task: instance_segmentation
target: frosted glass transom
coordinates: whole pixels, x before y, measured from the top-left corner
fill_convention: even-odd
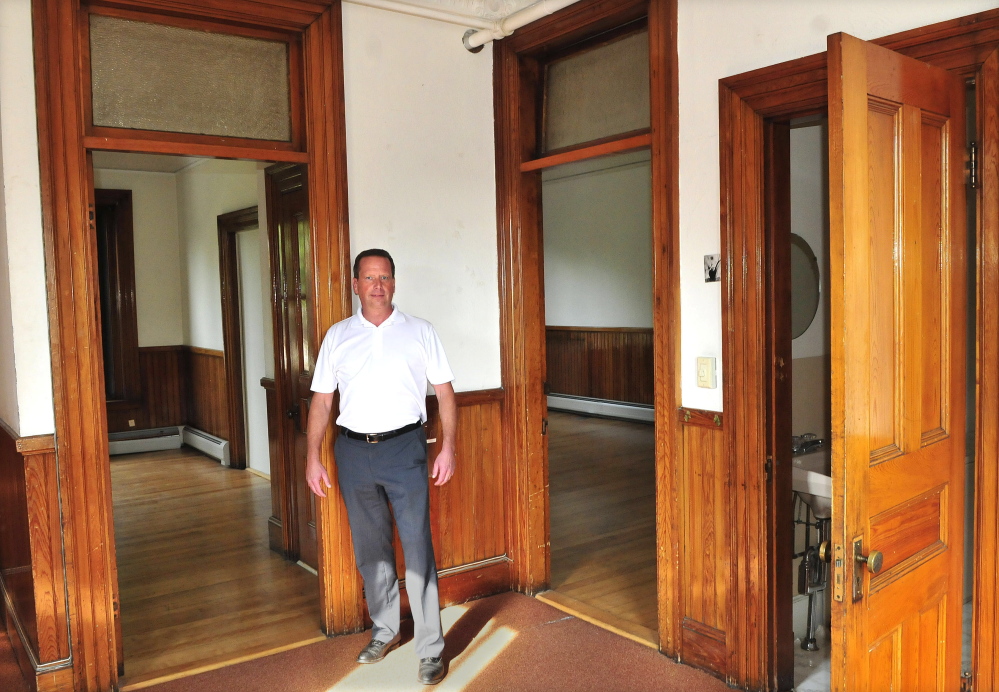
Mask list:
[[[545,82],[543,150],[546,152],[622,133],[648,128],[650,123],[648,31],[644,30],[547,64]]]
[[[208,32],[91,14],[90,30],[93,124],[97,126],[281,141],[291,140],[288,45],[283,42]]]

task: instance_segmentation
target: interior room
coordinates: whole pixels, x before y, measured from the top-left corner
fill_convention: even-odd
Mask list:
[[[654,646],[658,642],[655,543],[655,461],[652,359],[652,295],[650,157],[646,150],[548,168],[542,175],[544,227],[549,479],[550,485],[552,590],[541,597]]]
[[[275,361],[272,322],[272,292],[266,206],[266,163],[141,154],[94,152],[93,157],[107,385],[112,487],[119,577],[124,683],[130,685],[203,669],[227,660],[321,640],[315,570],[287,558],[270,544],[271,500],[271,435],[266,386],[273,387]],[[234,388],[242,395],[243,426],[231,426],[224,313],[231,309],[222,294],[233,294],[242,376]],[[224,287],[222,264],[226,242],[234,245],[235,287]],[[245,209],[250,220],[231,238],[222,220]]]
[[[430,491],[442,607],[481,603],[498,594],[553,602],[575,587],[572,620],[587,618],[648,645],[641,653],[708,671],[723,685],[752,690],[790,690],[791,646],[808,658],[842,650],[829,666],[832,688],[865,689],[870,667],[922,676],[936,665],[958,686],[959,537],[965,541],[964,600],[977,590],[969,671],[977,689],[999,688],[998,609],[999,402],[999,10],[992,0],[375,0],[0,0],[0,645],[9,644],[18,674],[33,689],[108,692],[148,674],[216,663],[159,659],[154,645],[193,607],[162,601],[182,584],[142,559],[225,552],[223,540],[253,547],[268,566],[233,581],[217,572],[209,616],[280,573],[297,575],[296,610],[313,607],[303,638],[363,633],[366,606],[340,498],[297,497],[293,462],[273,452],[300,444],[310,346],[352,311],[349,266],[358,250],[384,246],[397,259],[397,304],[435,325],[455,374],[460,469],[450,484]],[[871,170],[852,149],[848,174],[821,182],[821,123],[794,123],[791,149],[810,148],[811,171],[796,169],[787,183],[813,185],[791,228],[820,288],[803,302],[819,313],[787,348],[793,362],[774,359],[767,181],[774,132],[801,115],[829,110],[829,140],[843,111],[826,106],[850,86],[851,145],[863,150],[862,106],[876,100],[877,144],[891,144],[890,95],[863,93],[869,63],[917,70],[927,101],[897,102],[912,138],[916,112],[927,115],[927,159],[942,175],[908,176],[907,201],[928,193],[931,204],[892,205],[892,147],[878,149],[879,214],[871,215],[853,186]],[[306,169],[309,243],[295,243],[308,292],[295,285],[284,332],[268,314],[268,230],[237,219],[221,252],[219,216],[269,207],[260,163]],[[106,366],[104,347],[118,338],[99,318],[130,303],[98,300],[99,263],[113,264],[111,246],[97,253],[98,210],[95,189],[129,191],[136,232],[134,363]],[[976,247],[965,254],[928,241],[913,273],[891,243],[891,209],[927,214],[929,225],[962,206],[931,203],[960,188],[978,156]],[[616,233],[643,205],[575,219],[564,243],[556,235],[559,190],[617,177],[621,194],[649,191],[648,261],[626,265],[633,253]],[[824,580],[822,494],[850,461],[852,473],[879,474],[884,492],[856,495],[856,516],[828,508],[841,579]],[[603,102],[572,58],[616,47],[646,29],[645,72],[606,72]],[[976,155],[946,137],[961,130],[950,95],[974,79]],[[878,341],[879,359],[864,358],[864,337],[853,337],[848,369],[833,370],[846,322],[835,295]],[[244,413],[220,415],[212,380],[239,356]],[[829,272],[837,256],[814,230],[851,237],[854,258],[874,257],[886,271]],[[181,534],[167,511],[204,518],[185,535],[202,547],[156,552],[144,527]],[[129,168],[91,154],[111,151],[190,156],[178,169]],[[871,518],[921,507],[916,531],[874,542]],[[965,328],[953,321],[964,286],[979,318],[966,349],[978,369],[958,377]],[[787,428],[772,436],[777,382],[788,374],[803,397],[780,410]],[[830,208],[849,183],[853,224],[797,219]],[[905,275],[910,311],[893,322],[892,266]],[[888,646],[916,632],[942,644],[924,656]],[[245,311],[228,321],[223,266],[230,266]],[[907,623],[929,611],[925,631],[894,623],[889,638],[877,615],[904,611]],[[298,347],[295,388],[276,364]],[[160,368],[152,382],[177,381],[177,388],[143,386],[144,366]],[[824,663],[812,662],[798,686],[818,685]],[[895,445],[923,465],[913,474],[894,457]],[[872,370],[878,375],[877,408],[864,399]],[[600,251],[578,270],[562,260],[582,261],[579,245]],[[139,204],[153,188],[176,203]],[[542,88],[561,69],[562,97]],[[474,628],[489,630],[489,614],[476,607]],[[170,437],[180,448],[135,450]],[[237,351],[225,345],[233,322],[242,340]],[[201,492],[210,477],[224,482],[215,497]],[[333,445],[325,444],[320,462],[334,471]],[[648,101],[617,119],[642,89]],[[930,463],[928,439],[950,463]],[[136,604],[160,609],[137,624]],[[816,484],[793,492],[793,472]],[[560,116],[570,135],[548,139]],[[240,494],[231,514],[215,501]],[[829,581],[858,597],[829,596]],[[863,425],[880,425],[869,450]],[[155,226],[147,237],[138,226],[147,213]],[[203,651],[239,640],[225,633]],[[831,171],[845,148],[830,146]],[[968,454],[952,454],[963,431]]]

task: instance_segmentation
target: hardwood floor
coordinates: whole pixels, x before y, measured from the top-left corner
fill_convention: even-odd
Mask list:
[[[656,575],[654,428],[649,424],[593,418],[563,412],[549,411],[549,475],[550,495],[552,591],[542,596],[543,600],[652,646],[658,646]]]
[[[167,679],[323,639],[319,626],[318,578],[268,549],[267,523],[270,512],[269,482],[246,471],[229,469],[189,448],[177,450],[113,457],[111,465],[125,667],[122,689],[135,689],[152,680]]]

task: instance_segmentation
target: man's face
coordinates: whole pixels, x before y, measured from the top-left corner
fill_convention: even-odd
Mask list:
[[[390,310],[395,289],[395,282],[388,259],[381,257],[365,257],[360,261],[358,277],[352,281],[353,290],[359,299],[364,312]]]

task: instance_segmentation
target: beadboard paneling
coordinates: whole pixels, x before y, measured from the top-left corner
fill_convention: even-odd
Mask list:
[[[551,393],[653,405],[653,329],[562,327],[548,326],[546,330],[547,380]]]
[[[185,346],[188,365],[188,409],[186,423],[198,429],[224,439],[229,440],[225,378],[224,355],[222,351]]]

